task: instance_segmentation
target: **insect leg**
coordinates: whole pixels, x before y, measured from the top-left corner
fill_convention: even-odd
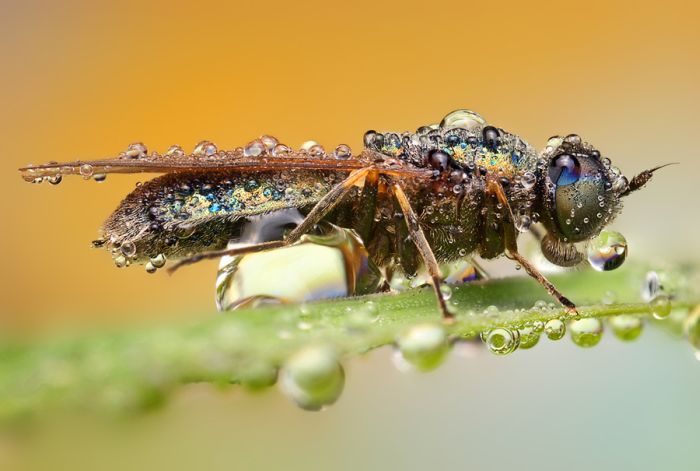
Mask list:
[[[172,273],[182,267],[207,259],[213,259],[225,256],[241,255],[290,245],[297,241],[305,234],[311,230],[343,199],[356,183],[364,178],[373,168],[367,167],[351,172],[347,178],[334,187],[320,199],[300,224],[287,235],[284,240],[265,242],[248,246],[201,253],[181,260],[171,267],[168,271]]]
[[[418,218],[399,183],[392,181],[391,188],[392,192],[401,207],[408,229],[409,234],[412,240],[421,256],[431,278],[431,282],[437,297],[440,310],[444,320],[451,321],[455,318],[449,311],[440,289],[441,281],[441,275],[438,263],[419,223]]]
[[[518,252],[517,243],[515,233],[513,214],[509,203],[502,186],[499,182],[493,182],[492,187],[500,203],[504,205],[508,210],[511,217],[511,227],[505,232],[506,244],[506,255],[513,260],[520,264],[530,276],[546,289],[549,294],[570,311],[577,313],[575,304],[559,292],[557,288],[532,264]]]

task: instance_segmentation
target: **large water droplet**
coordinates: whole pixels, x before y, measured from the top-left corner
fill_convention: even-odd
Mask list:
[[[622,265],[627,255],[627,243],[624,237],[620,233],[613,231],[602,231],[598,236],[590,242],[587,252],[590,265],[595,269],[599,271],[608,271],[616,269]]]
[[[528,349],[533,347],[539,342],[540,334],[533,326],[527,326],[522,328],[518,329],[520,340],[519,349]]]
[[[440,127],[444,129],[455,128],[463,128],[475,132],[480,130],[487,124],[483,117],[470,110],[460,109],[452,112],[445,116],[440,123]]]
[[[279,143],[278,139],[272,136],[268,135],[264,135],[260,137],[260,140],[263,144],[268,153],[272,153],[271,152]]]
[[[136,255],[136,246],[133,242],[129,241],[125,241],[127,242],[122,243],[120,247],[121,252],[125,257],[130,258]]]
[[[665,319],[670,315],[671,311],[671,302],[668,296],[661,294],[657,294],[649,303],[649,307],[652,314],[656,319],[660,320]]]
[[[442,326],[435,324],[419,324],[410,327],[399,335],[396,341],[398,347],[404,360],[420,371],[428,371],[434,369],[443,362],[449,349],[446,333]]]
[[[496,328],[481,334],[482,339],[491,352],[497,355],[506,355],[511,353],[518,348],[520,341],[520,336],[518,330],[512,331],[505,328]]]
[[[602,337],[603,331],[603,326],[601,321],[596,318],[585,318],[581,319],[570,321],[569,328],[572,340],[575,344],[581,347],[588,348],[597,345]]]
[[[544,331],[547,336],[550,340],[559,340],[565,336],[566,330],[566,325],[562,320],[558,319],[551,319],[545,323],[544,327]]]
[[[351,152],[351,148],[347,145],[343,144],[339,144],[334,150],[333,154],[334,158],[339,159],[345,160],[350,158],[352,154]]]
[[[285,157],[289,155],[292,151],[292,149],[286,145],[282,144],[278,144],[273,148],[272,152],[272,156],[275,157]]]
[[[280,387],[300,408],[307,410],[319,410],[324,406],[332,404],[339,398],[344,386],[344,371],[335,352],[331,348],[320,346],[308,346],[294,353],[285,363],[280,378]]]
[[[609,322],[615,336],[621,340],[626,341],[632,341],[636,339],[641,335],[643,328],[643,322],[640,317],[631,315],[619,315],[611,318]]]
[[[246,145],[243,150],[244,156],[249,157],[256,157],[261,155],[265,153],[265,147],[263,143],[259,140],[253,140]]]
[[[178,158],[182,157],[186,154],[185,153],[182,147],[178,145],[173,145],[168,148],[168,149],[165,154],[168,157],[174,158]]]
[[[80,175],[87,179],[92,176],[94,172],[94,167],[93,169],[92,165],[85,163],[87,164],[82,164],[79,169],[79,171]]]

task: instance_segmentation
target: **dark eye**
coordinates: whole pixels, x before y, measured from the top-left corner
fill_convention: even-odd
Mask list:
[[[552,161],[549,168],[549,179],[558,186],[563,186],[570,185],[577,182],[581,175],[581,166],[577,158],[568,154],[562,154]]]

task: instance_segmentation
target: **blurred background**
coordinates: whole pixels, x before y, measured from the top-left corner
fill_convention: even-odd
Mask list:
[[[613,227],[627,236],[631,260],[689,260],[700,256],[697,183],[700,167],[697,148],[700,70],[700,7],[694,2],[442,2],[181,2],[4,1],[0,2],[1,183],[7,193],[0,241],[6,259],[0,268],[0,328],[5,335],[28,335],[212,316],[216,262],[199,264],[174,276],[146,274],[140,267],[117,270],[106,252],[89,248],[101,223],[129,191],[147,176],[109,176],[104,184],[69,177],[59,186],[24,184],[15,169],[26,164],[114,156],[135,140],[163,153],[172,143],[190,149],[203,138],[230,149],[267,132],[293,146],[312,138],[329,148],[344,142],[359,150],[365,129],[404,131],[438,120],[455,108],[469,108],[541,149],[549,135],[577,132],[615,162],[628,176],[663,162],[682,163],[660,172],[645,190],[632,196]],[[468,350],[431,375],[404,375],[392,368],[389,351],[379,351],[350,363],[346,391],[338,404],[320,415],[301,412],[274,390],[257,397],[237,390],[220,393],[204,386],[187,388],[167,411],[126,425],[73,424],[68,434],[64,423],[48,426],[27,439],[0,441],[0,463],[13,467],[126,468],[208,465],[228,469],[323,469],[459,467],[488,468],[569,469],[695,469],[700,368],[685,345],[649,328],[640,341],[624,346],[608,336],[594,351],[583,351],[566,342],[547,344],[502,360]]]

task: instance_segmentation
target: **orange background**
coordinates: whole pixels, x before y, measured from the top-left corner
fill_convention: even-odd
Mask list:
[[[700,106],[700,7],[694,2],[583,2],[579,3],[429,2],[182,2],[121,2],[117,5],[75,2],[2,2],[1,149],[4,222],[0,242],[4,254],[0,277],[2,323],[29,328],[178,316],[201,316],[213,311],[214,262],[190,268],[173,277],[147,275],[140,267],[117,271],[107,253],[89,249],[102,221],[142,176],[110,176],[104,185],[69,177],[58,187],[25,185],[15,170],[26,163],[112,156],[138,139],[159,152],[176,143],[189,148],[203,138],[225,147],[238,146],[265,132],[295,146],[312,137],[329,147],[344,141],[357,149],[366,128],[405,130],[436,121],[454,108],[474,108],[493,123],[519,134],[539,149],[551,134],[577,132],[610,156],[628,175],[661,162],[680,161],[682,165],[662,171],[648,189],[631,198],[616,227],[628,236],[631,258],[697,256],[698,110]]]

